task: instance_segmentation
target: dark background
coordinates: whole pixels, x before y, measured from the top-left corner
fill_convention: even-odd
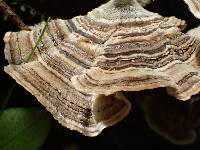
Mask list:
[[[48,150],[100,150],[104,149],[129,150],[159,149],[166,150],[200,150],[200,138],[193,144],[185,146],[180,146],[172,144],[151,130],[146,123],[141,108],[137,104],[133,104],[131,113],[120,123],[103,131],[99,136],[92,138],[83,136],[75,131],[71,131],[62,127],[57,121],[53,121],[52,128],[46,141],[41,149]],[[66,0],[36,0],[22,1],[25,6],[29,6],[27,11],[21,11],[20,6],[12,3],[12,0],[8,0],[7,2],[16,12],[26,24],[31,25],[35,24],[48,17],[68,19],[78,15],[83,15],[92,9],[97,7],[105,1],[102,0],[74,0],[70,1]],[[200,22],[188,11],[187,7],[182,0],[154,0],[156,1],[147,6],[147,9],[165,16],[174,16],[186,20],[188,25],[186,29],[187,30],[197,26]],[[2,12],[0,12],[0,97],[5,97],[14,80],[4,73],[3,68],[7,63],[4,57],[3,49],[4,49],[3,37],[6,31],[17,31],[17,28],[10,21],[4,21],[4,17]],[[36,105],[40,106],[36,99],[21,86],[17,85],[7,107],[27,107]],[[28,10],[32,8],[36,10],[36,14],[33,17]]]

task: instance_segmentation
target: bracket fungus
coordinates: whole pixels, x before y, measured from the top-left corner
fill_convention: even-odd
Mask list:
[[[73,130],[76,130],[87,136],[95,136],[101,133],[104,128],[114,125],[125,117],[129,112],[131,107],[130,103],[123,94],[123,91],[138,91],[162,87],[166,87],[168,93],[180,100],[187,100],[200,91],[200,58],[199,54],[200,46],[200,39],[181,32],[185,27],[185,21],[172,17],[164,17],[156,13],[151,12],[145,9],[135,0],[112,0],[89,12],[86,16],[78,16],[68,20],[63,20],[59,19],[53,20],[48,23],[48,28],[44,35],[42,40],[34,54],[31,62],[26,62],[27,55],[34,46],[45,24],[43,23],[30,27],[32,31],[7,32],[4,37],[5,45],[5,56],[9,63],[9,65],[5,67],[5,71],[27,90],[35,96],[42,105],[64,126]]]

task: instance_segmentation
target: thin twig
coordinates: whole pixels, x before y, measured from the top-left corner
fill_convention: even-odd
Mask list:
[[[5,16],[12,22],[21,30],[30,30],[30,28],[24,23],[23,22],[19,16],[15,14],[13,10],[9,7],[5,1],[1,0],[0,1],[0,10],[1,10],[3,11]]]

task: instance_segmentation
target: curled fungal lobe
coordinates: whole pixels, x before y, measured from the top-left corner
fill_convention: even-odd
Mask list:
[[[115,124],[124,118],[130,112],[130,104],[126,97],[123,95],[122,91],[137,91],[162,87],[166,87],[168,93],[181,100],[188,100],[192,95],[196,94],[200,91],[199,56],[200,41],[196,38],[181,32],[185,26],[185,22],[174,17],[163,17],[158,14],[146,10],[135,0],[126,0],[126,4],[116,0],[112,0],[107,3],[91,11],[85,16],[78,16],[68,20],[63,20],[59,19],[49,22],[47,30],[37,50],[34,54],[31,62],[26,63],[27,56],[35,44],[45,24],[43,23],[33,26],[31,31],[7,32],[4,38],[5,44],[5,55],[10,65],[5,67],[5,71],[10,75],[21,85],[34,95],[52,114],[62,125],[73,130],[76,130],[88,136],[96,136],[105,128]]]

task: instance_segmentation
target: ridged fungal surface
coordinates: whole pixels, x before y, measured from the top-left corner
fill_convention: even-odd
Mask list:
[[[200,0],[184,0],[184,2],[188,5],[189,9],[193,14],[196,18],[200,19]]]
[[[26,58],[34,46],[45,24],[43,23],[33,26],[31,31],[9,32],[4,36],[5,46],[5,55],[10,65],[5,67],[5,71],[17,81],[21,85],[34,95],[62,125],[73,130],[76,130],[88,136],[96,136],[105,128],[115,124],[124,118],[130,112],[130,104],[126,97],[123,95],[122,91],[137,91],[162,87],[166,87],[168,93],[180,100],[186,100],[190,99],[192,95],[199,93],[200,89],[200,58],[199,54],[200,46],[200,41],[194,37],[181,32],[185,26],[185,22],[174,17],[163,17],[158,14],[145,10],[136,0],[112,0],[107,3],[91,11],[85,16],[81,16],[75,17],[69,20],[63,20],[59,19],[49,22],[48,27],[37,50],[34,54],[31,62],[26,63]]]

